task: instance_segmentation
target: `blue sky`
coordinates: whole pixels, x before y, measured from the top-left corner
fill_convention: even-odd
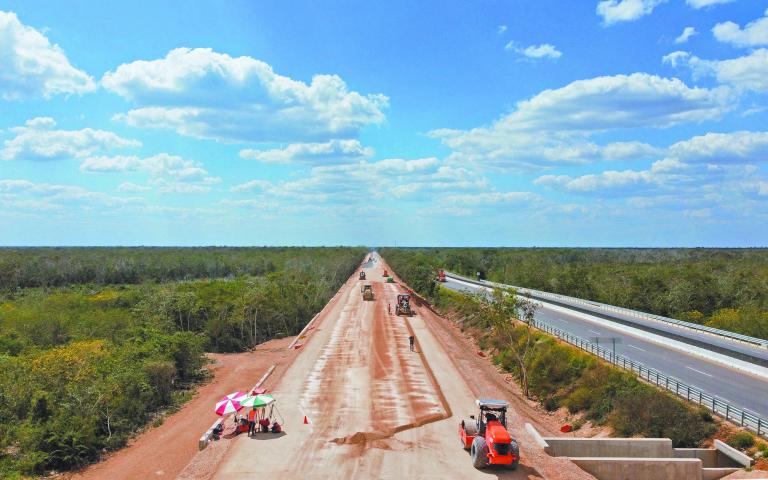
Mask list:
[[[396,245],[581,246],[765,246],[768,226],[768,2],[743,0],[636,0],[425,2],[125,2],[49,2],[0,0],[0,245]]]

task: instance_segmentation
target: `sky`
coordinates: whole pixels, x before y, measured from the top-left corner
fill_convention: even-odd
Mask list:
[[[0,245],[250,245],[726,247],[767,246],[768,221],[768,0],[404,1],[196,1],[0,1]]]

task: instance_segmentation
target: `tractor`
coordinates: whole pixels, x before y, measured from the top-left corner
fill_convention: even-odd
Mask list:
[[[366,274],[365,272],[361,270],[359,274],[359,279],[362,280],[366,280]]]
[[[374,296],[372,288],[372,285],[369,284],[361,286],[361,290],[362,296],[364,301],[370,301],[374,300]]]
[[[410,306],[410,294],[400,294],[397,296],[396,311],[396,315],[400,315],[411,316],[413,312]]]
[[[459,427],[459,433],[463,448],[470,451],[474,468],[480,469],[492,465],[502,465],[512,470],[516,469],[519,463],[519,448],[517,442],[511,438],[507,428],[506,413],[509,405],[506,401],[500,400],[479,399],[475,401],[479,409],[478,417],[473,416],[460,422]]]
[[[440,269],[438,272],[438,282],[444,283],[445,281],[446,283],[446,276],[444,270]]]

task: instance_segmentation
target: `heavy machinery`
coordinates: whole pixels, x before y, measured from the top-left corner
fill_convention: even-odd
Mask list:
[[[480,410],[476,419],[473,415],[459,423],[459,433],[463,448],[470,451],[471,456],[474,467],[480,469],[492,465],[501,465],[514,470],[519,465],[519,447],[516,441],[511,438],[507,429],[506,414],[509,404],[504,400],[477,399],[476,404]]]
[[[446,282],[446,277],[445,273],[443,269],[440,269],[438,272],[438,282]]]
[[[359,274],[359,279],[362,280],[366,280],[366,274],[365,272],[361,270]]]
[[[362,296],[364,301],[370,301],[374,300],[374,296],[372,288],[372,285],[368,284],[362,286],[361,289]]]
[[[411,316],[413,312],[410,306],[410,294],[400,294],[397,296],[396,311],[396,315],[400,315]]]

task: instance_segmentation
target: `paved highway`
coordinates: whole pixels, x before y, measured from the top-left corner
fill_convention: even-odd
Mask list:
[[[612,337],[620,339],[616,346],[616,353],[625,356],[698,388],[711,395],[717,396],[739,407],[749,410],[762,416],[768,416],[768,382],[761,378],[683,352],[648,340],[646,332],[638,329],[632,334],[628,334],[623,324],[621,330],[587,320],[579,312],[565,313],[543,302],[538,302],[542,304],[536,312],[536,319],[583,338],[600,337],[606,339]],[[442,286],[453,290],[479,292],[483,287],[457,282],[449,278]],[[606,348],[611,348],[611,342],[607,340],[600,345]],[[708,339],[713,336],[701,333]]]

